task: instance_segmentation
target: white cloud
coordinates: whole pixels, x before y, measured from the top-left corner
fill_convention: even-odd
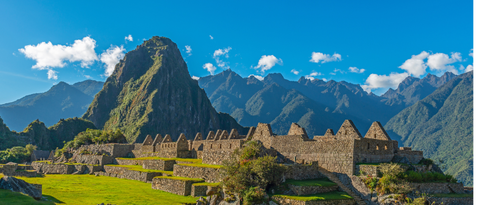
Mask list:
[[[292,69],[291,72],[296,75],[300,74],[298,73],[300,72],[294,69]]]
[[[327,79],[326,78],[322,78],[323,81],[326,82],[327,82]]]
[[[314,77],[311,77],[307,75],[306,77],[305,75],[305,78],[311,81],[315,80],[314,79]]]
[[[473,71],[473,65],[468,65],[465,70],[465,72]]]
[[[249,77],[253,76],[254,77],[260,81],[263,81],[264,79],[264,77],[257,75],[252,74],[247,77]]]
[[[212,35],[209,35],[210,39],[213,40],[214,39]]]
[[[444,71],[449,71],[454,72],[452,73],[458,72],[454,67],[454,66],[448,64],[451,64],[462,60],[461,54],[457,52],[456,53],[452,53],[450,58],[447,54],[442,53],[438,53],[428,56],[428,60],[426,64],[427,65],[433,70]]]
[[[93,78],[89,75],[84,75],[85,78],[89,79]]]
[[[218,66],[224,69],[228,69],[230,68],[227,63],[220,59],[220,57],[222,57],[229,58],[229,54],[228,56],[229,51],[233,48],[229,47],[228,48],[220,49],[215,50],[214,53],[213,57],[215,60]]]
[[[390,73],[390,75],[384,75],[370,74],[365,83],[365,85],[361,85],[361,86],[365,91],[369,92],[373,89],[390,87],[391,88],[396,88],[405,78],[409,76],[409,74],[407,73]]]
[[[410,74],[416,77],[418,77],[424,74],[425,74],[427,66],[423,60],[429,56],[429,53],[425,51],[422,51],[420,54],[416,55],[412,55],[412,57],[404,62],[399,68],[400,68],[407,71]]]
[[[312,71],[312,73],[309,73],[311,74],[305,76],[306,79],[312,80],[316,79],[313,77],[322,75],[320,72]]]
[[[192,55],[191,51],[192,53],[192,49],[191,46],[187,45],[185,46],[186,50],[186,54],[187,52],[188,56],[191,56]]]
[[[60,67],[64,67],[67,63],[64,61],[75,62],[81,62],[81,67],[89,67],[94,61],[98,59],[94,49],[96,46],[96,41],[88,36],[80,40],[75,40],[73,45],[69,46],[63,45],[54,45],[50,42],[47,43],[43,42],[36,45],[28,45],[18,50],[28,58],[35,60],[36,64],[31,67],[41,70],[51,70],[51,68]]]
[[[213,75],[216,69],[215,65],[214,67],[213,64],[209,63],[207,63],[203,65],[203,68],[208,70],[209,71],[211,75]]]
[[[192,76],[192,79],[197,80],[199,80],[200,77],[194,76]]]
[[[56,80],[58,79],[58,75],[56,74],[59,72],[49,69],[47,73],[48,77],[48,79],[52,79]]]
[[[275,64],[282,65],[283,63],[283,61],[281,59],[277,58],[273,55],[263,55],[260,59],[257,66],[253,67],[256,69],[259,69],[260,67],[260,71],[261,73],[265,73],[265,71],[270,70]]]
[[[474,56],[474,52],[473,49],[471,49],[469,55],[469,56],[473,57]]]
[[[132,42],[133,40],[133,39],[132,35],[129,35],[125,37],[125,41],[129,41]]]
[[[312,54],[310,62],[319,63],[321,60],[322,62],[320,63],[324,63],[334,61],[341,61],[341,55],[336,53],[332,54],[334,55],[319,53],[321,52],[312,52]]]
[[[338,72],[342,74],[346,72],[344,71],[343,71],[340,69],[335,68],[333,72],[330,72],[331,75],[336,75],[337,71]]]
[[[123,58],[125,54],[125,50],[123,46],[123,45],[120,47],[111,45],[111,47],[105,51],[100,55],[100,58],[101,62],[105,63],[105,71],[104,75],[108,77],[109,76],[113,73],[115,69],[115,65]]]
[[[349,67],[349,71],[353,73],[362,73],[366,70],[362,68],[363,69],[359,69],[356,67]]]

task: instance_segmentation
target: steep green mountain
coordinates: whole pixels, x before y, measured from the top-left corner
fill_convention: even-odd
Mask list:
[[[206,94],[190,76],[186,65],[176,45],[168,38],[156,36],[140,45],[134,50],[127,53],[124,58],[116,65],[115,70],[105,83],[103,88],[96,96],[83,118],[91,120],[98,128],[109,129],[120,129],[131,143],[133,141],[142,142],[147,134],[153,135],[157,134],[169,134],[176,139],[182,132],[191,140],[197,132],[206,133],[211,130],[221,129],[228,130],[235,128],[245,135],[248,131],[227,114],[217,112],[212,106]]]
[[[37,120],[32,122],[21,132],[10,131],[8,127],[3,122],[2,118],[0,118],[0,143],[0,151],[15,146],[24,146],[27,144],[37,145],[39,150],[52,150],[58,147],[62,148],[64,142],[72,140],[79,133],[86,130],[87,128],[96,129],[93,123],[89,121],[75,117],[76,118],[62,119],[59,122],[52,126],[47,128],[44,123]]]
[[[396,115],[386,123],[385,128],[388,132],[394,133],[405,146],[409,146],[414,149],[423,151],[425,157],[438,161],[442,160],[446,173],[452,174],[458,179],[466,184],[471,186],[473,183],[473,79],[473,72],[468,72],[457,77],[451,80],[420,101],[402,111]]]
[[[456,77],[456,75],[450,72],[446,72],[440,77],[430,74],[425,77],[421,79],[409,76],[401,82],[396,90],[390,89],[380,97],[388,98],[386,100],[382,100],[388,105],[394,105],[396,104],[401,106],[406,107],[410,106],[434,92],[437,88],[441,86],[450,80]]]
[[[31,122],[37,119],[43,122],[48,126],[55,124],[58,120],[66,118],[77,117],[83,115],[91,102],[92,102],[94,95],[102,88],[103,84],[102,82],[90,80],[76,83],[74,85],[70,85],[64,82],[61,82],[54,86],[44,93],[39,93],[28,95],[20,99],[13,102],[0,105],[0,114],[11,129],[20,131],[24,128]]]

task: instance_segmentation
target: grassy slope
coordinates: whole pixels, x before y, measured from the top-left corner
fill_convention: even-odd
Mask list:
[[[35,178],[17,177],[30,183],[43,184],[43,195],[53,198],[66,204],[98,204],[103,203],[108,204],[140,204],[144,205],[153,204],[170,204],[195,203],[197,198],[186,196],[181,196],[157,190],[152,189],[150,184],[133,180],[121,179],[110,177],[87,175],[46,175],[45,177],[39,178]],[[0,197],[3,203],[4,198]]]

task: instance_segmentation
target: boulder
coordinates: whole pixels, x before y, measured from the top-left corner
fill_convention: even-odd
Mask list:
[[[42,191],[36,188],[35,186],[17,178],[8,176],[4,176],[4,177],[0,179],[0,188],[10,190],[16,192],[20,192],[28,195],[32,197],[37,200],[41,199],[42,197]]]

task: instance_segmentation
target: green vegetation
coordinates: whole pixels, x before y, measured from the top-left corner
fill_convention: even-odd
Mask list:
[[[69,205],[97,204],[101,203],[110,204],[140,204],[145,205],[195,203],[197,198],[186,196],[181,196],[157,190],[151,189],[151,184],[138,181],[111,177],[88,175],[47,175],[44,177],[39,178],[17,177],[29,183],[42,184],[43,188],[43,195],[50,199],[54,199]],[[4,202],[5,198],[0,196],[2,200],[0,203]]]
[[[424,99],[405,109],[389,120],[384,128],[391,133],[391,137],[395,134],[400,141],[406,146],[412,147],[412,149],[423,151],[424,157],[433,159],[438,163],[444,172],[452,175],[467,186],[473,186],[473,72],[468,72],[457,77],[451,80],[436,90]]]
[[[274,196],[283,198],[296,200],[303,201],[310,201],[329,200],[334,200],[349,199],[353,199],[353,197],[349,196],[347,193],[343,192],[326,192],[328,193],[323,193],[311,195],[298,196],[282,195],[272,195]]]
[[[235,193],[239,193],[241,197],[244,197],[244,203],[248,204],[259,203],[265,199],[263,197],[266,193],[267,187],[279,186],[282,181],[282,176],[285,171],[285,167],[276,163],[276,157],[266,155],[265,151],[262,147],[261,143],[256,141],[248,141],[241,150],[237,149],[234,152],[231,157],[223,162],[223,168],[220,170],[223,177],[222,185],[227,192]]]
[[[43,199],[38,201],[29,196],[22,193],[17,192],[13,192],[9,190],[4,189],[0,189],[0,197],[1,201],[0,204],[5,204],[26,205],[52,205],[56,204],[55,202],[59,203],[61,202],[52,197],[47,195],[42,195],[47,198],[44,201]]]
[[[184,177],[170,176],[158,176],[153,178],[162,178],[176,180],[186,181],[199,182],[204,182],[204,179],[196,178],[188,178]]]
[[[92,144],[97,143],[95,144],[110,143],[126,143],[126,139],[122,132],[119,130],[114,131],[110,130],[106,131],[107,130],[102,130],[88,129],[87,127],[86,131],[80,132],[72,141],[66,142],[63,148],[57,151],[56,155],[58,156],[62,153],[68,148],[78,148],[82,145],[88,144]]]
[[[223,167],[222,165],[218,165],[204,164],[178,164],[176,165],[183,166],[190,166],[197,167],[212,168],[219,169]]]
[[[193,186],[206,186],[217,187],[221,185],[221,184],[220,182],[216,183],[209,183],[206,182],[202,183],[194,183]]]
[[[14,162],[18,163],[22,163],[30,160],[31,155],[33,152],[37,147],[33,145],[29,144],[24,147],[16,146],[9,149],[3,150],[5,151],[0,151],[0,163]]]
[[[143,169],[141,165],[115,165],[109,164],[104,166],[121,167],[128,168],[128,170],[144,172],[151,173],[163,173],[169,175],[173,175],[173,171],[156,170],[150,169]]]
[[[319,179],[301,180],[286,179],[285,184],[289,184],[297,186],[320,186],[325,187],[336,186],[337,184],[333,182],[332,182],[326,178],[323,178]]]

